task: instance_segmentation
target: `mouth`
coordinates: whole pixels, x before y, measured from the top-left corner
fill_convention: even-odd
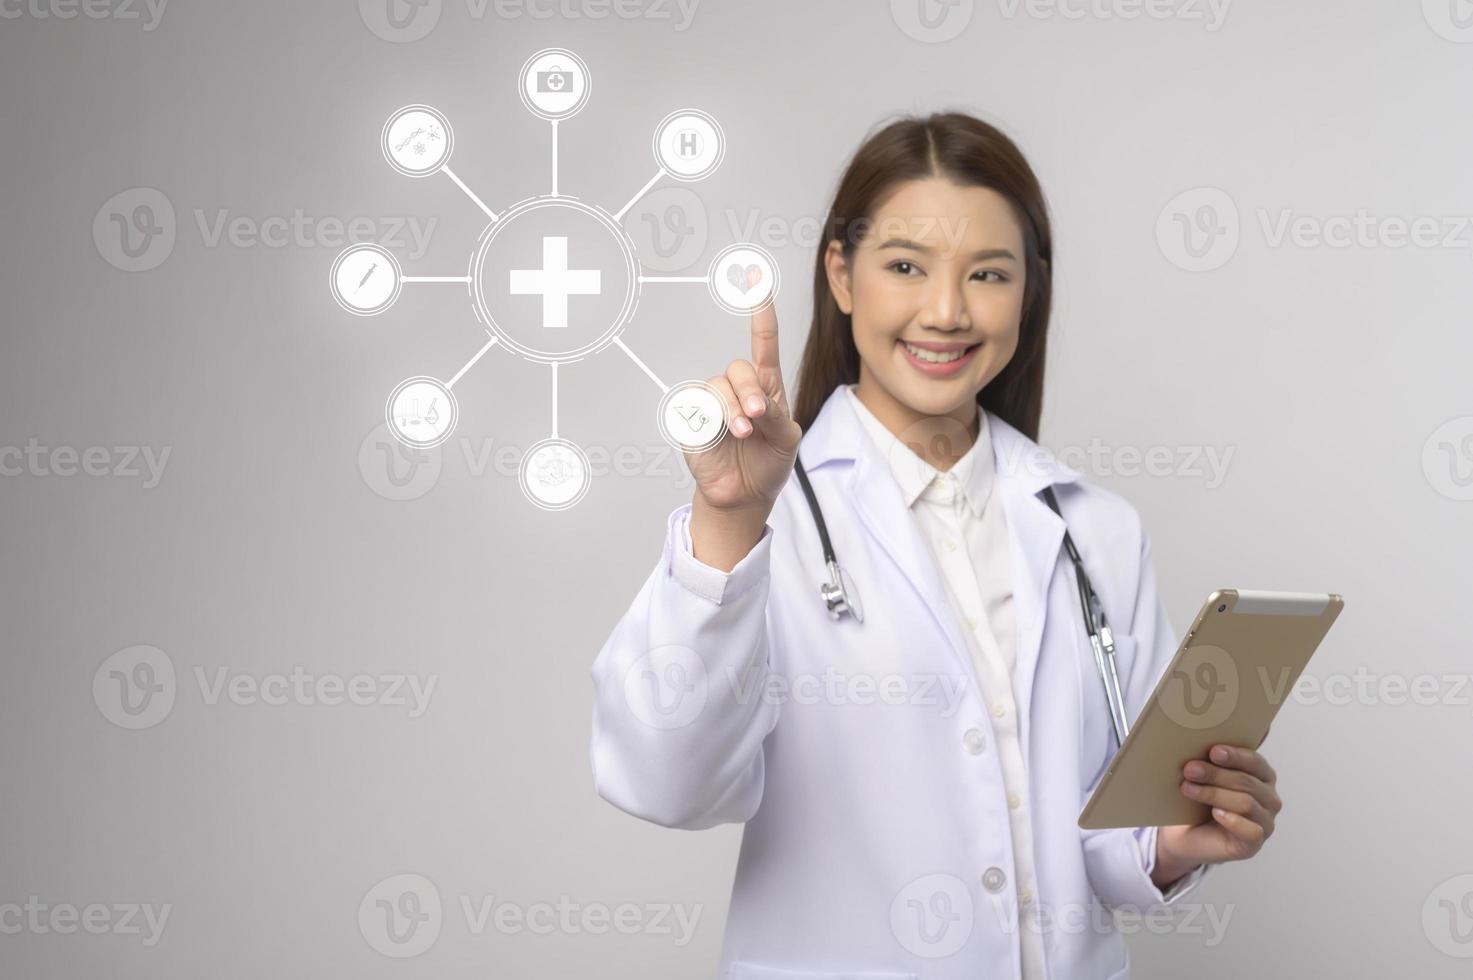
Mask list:
[[[961,371],[973,358],[981,344],[939,343],[917,343],[898,339],[896,343],[910,363],[923,373],[933,377],[941,377],[953,375]]]

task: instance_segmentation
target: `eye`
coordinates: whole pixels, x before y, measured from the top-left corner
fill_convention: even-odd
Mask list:
[[[887,265],[886,268],[897,272],[904,276],[909,276],[912,271],[919,272],[919,268],[913,263],[907,260],[897,260]]]
[[[1010,277],[1004,273],[997,270],[979,270],[973,276],[979,276],[993,275],[999,277],[993,281],[1001,282],[1006,282],[1010,281]]]

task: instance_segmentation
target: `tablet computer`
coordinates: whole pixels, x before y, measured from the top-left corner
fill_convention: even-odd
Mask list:
[[[1179,790],[1185,762],[1204,759],[1213,744],[1257,747],[1313,654],[1344,606],[1340,594],[1278,592],[1224,589],[1211,593],[1184,636],[1178,650],[1080,814],[1078,825],[1085,829],[1200,824],[1210,819],[1210,805],[1186,798]]]

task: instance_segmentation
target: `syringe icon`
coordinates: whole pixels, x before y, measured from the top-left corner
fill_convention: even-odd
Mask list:
[[[373,274],[377,266],[376,260],[368,269],[355,289],[355,295],[363,286]]]

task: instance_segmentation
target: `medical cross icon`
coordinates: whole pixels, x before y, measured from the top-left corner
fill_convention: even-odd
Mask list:
[[[543,300],[542,324],[543,328],[568,328],[568,296],[573,295],[588,295],[601,293],[601,274],[599,270],[574,270],[568,268],[567,237],[544,237],[542,270],[510,270],[510,293],[519,295],[540,294]]]

